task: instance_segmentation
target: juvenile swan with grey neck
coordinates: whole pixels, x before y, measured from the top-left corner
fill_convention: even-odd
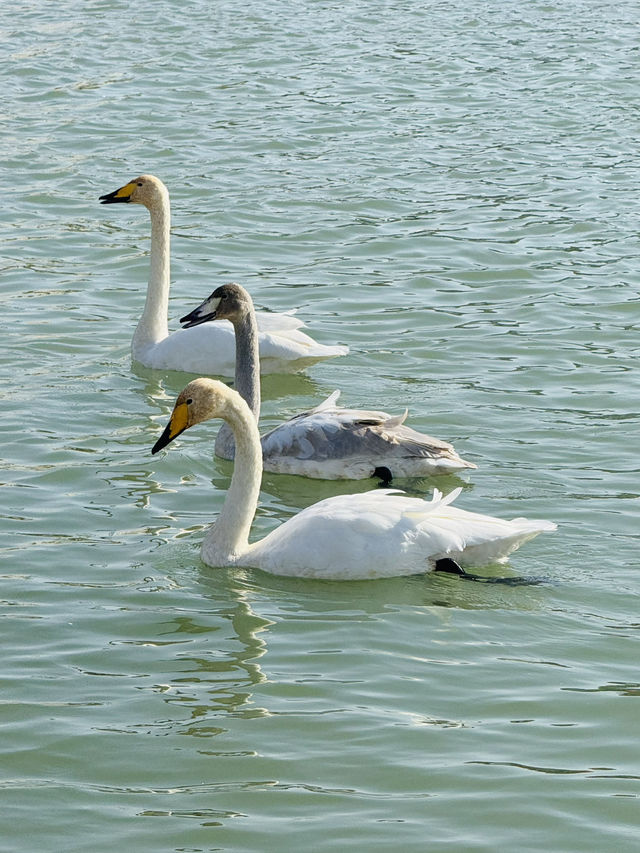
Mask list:
[[[386,489],[328,498],[302,510],[257,542],[249,543],[248,538],[258,499],[262,472],[262,456],[256,418],[240,395],[219,381],[201,378],[190,382],[178,397],[168,424],[151,451],[156,453],[189,427],[211,418],[223,418],[234,432],[236,448],[233,476],[224,504],[217,520],[206,529],[201,551],[203,562],[214,567],[233,566],[257,568],[278,575],[337,580],[371,579],[424,573],[438,568],[442,561],[475,566],[504,561],[520,545],[544,531],[554,530],[556,525],[550,522],[524,519],[505,520],[462,510],[451,505],[462,489],[457,489],[445,497],[435,489],[431,502],[405,496]]]
[[[261,438],[264,470],[271,472],[295,474],[321,479],[365,479],[384,470],[387,481],[394,477],[422,476],[456,471],[477,466],[460,458],[451,444],[418,432],[403,424],[408,412],[394,418],[384,412],[342,408],[336,404],[340,391],[336,391],[311,411],[302,413],[273,429]],[[235,386],[258,420],[260,411],[260,364],[256,316],[250,294],[236,283],[220,286],[198,307],[181,319],[186,329],[197,328],[199,324],[221,319],[230,320],[235,330],[236,347]],[[215,453],[222,458],[232,459],[234,452],[233,433],[224,423],[216,438]]]
[[[144,205],[149,211],[151,219],[150,271],[145,306],[132,341],[132,355],[135,361],[152,368],[178,370],[197,374],[204,373],[229,376],[233,375],[235,359],[235,343],[233,329],[230,324],[207,325],[192,331],[179,330],[171,335],[168,330],[168,309],[170,278],[170,203],[167,188],[158,178],[151,175],[143,175],[116,190],[99,198],[102,204],[128,203]],[[349,348],[343,346],[325,346],[316,342],[300,330],[304,323],[289,315],[260,313],[258,339],[261,356],[263,373],[280,372],[297,372],[320,360],[346,354]]]

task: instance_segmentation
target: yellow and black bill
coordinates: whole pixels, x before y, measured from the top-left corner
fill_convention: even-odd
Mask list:
[[[99,197],[100,204],[126,203],[130,203],[131,196],[136,186],[135,182],[132,181],[112,192]]]
[[[176,404],[169,421],[162,434],[153,447],[151,453],[155,454],[166,446],[188,428],[189,424],[188,419],[188,406],[187,402],[182,402]]]

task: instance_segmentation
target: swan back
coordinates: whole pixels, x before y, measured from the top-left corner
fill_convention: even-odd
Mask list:
[[[262,440],[265,469],[285,473],[298,473],[313,477],[337,479],[359,479],[372,476],[376,466],[388,466],[394,476],[412,476],[477,467],[459,457],[451,444],[426,434],[420,433],[405,425],[406,411],[398,416],[391,416],[381,411],[346,409],[335,404],[339,393],[335,390],[329,398],[310,411],[301,413],[263,435]]]
[[[463,565],[479,566],[503,561],[523,543],[544,531],[554,530],[557,526],[549,521],[520,519],[506,520],[464,511],[451,505],[462,490],[457,489],[445,497],[436,489],[430,502],[406,496],[393,490],[378,489],[362,494],[343,495],[326,499],[306,508],[252,546],[242,560],[243,565],[254,566],[275,574],[341,580],[371,579],[424,573],[433,570],[436,560],[448,556]]]

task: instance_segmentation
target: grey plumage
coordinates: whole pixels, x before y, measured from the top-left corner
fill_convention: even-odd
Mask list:
[[[315,409],[300,414],[273,429],[261,437],[264,470],[327,479],[361,479],[373,476],[375,468],[387,468],[392,477],[421,476],[477,467],[459,456],[451,444],[418,432],[404,424],[407,414],[392,416],[380,411],[347,409],[336,405],[340,391],[336,391]],[[210,320],[227,319],[234,325],[236,340],[235,388],[245,400],[258,421],[260,410],[259,360],[257,329],[252,300],[246,290],[237,284],[227,284],[217,289],[199,306],[181,320],[187,328]],[[226,423],[219,431],[215,447],[215,453],[223,458],[232,459],[234,455],[234,438]]]

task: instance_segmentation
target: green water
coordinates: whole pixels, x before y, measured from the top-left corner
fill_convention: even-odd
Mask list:
[[[638,21],[636,4],[588,2],[262,2],[20,0],[0,10],[4,128],[2,138],[2,476],[0,849],[11,853],[215,851],[286,853],[337,851],[634,851],[638,849],[638,441],[640,390]],[[187,376],[131,367],[128,348],[147,284],[149,223],[144,208],[100,208],[96,199],[144,171],[168,184],[173,204],[171,317],[179,317],[225,280],[241,280],[262,308],[297,311],[318,341],[350,345],[350,356],[311,368],[305,376],[268,376],[263,383],[265,429],[341,388],[344,404],[409,412],[412,426],[449,440],[479,468],[466,476],[400,482],[411,495],[464,485],[459,506],[498,515],[551,518],[559,530],[525,545],[503,572],[544,578],[542,586],[500,588],[436,576],[341,584],[279,579],[251,571],[209,570],[198,559],[202,531],[221,506],[232,467],[212,457],[213,427],[194,429],[159,459],[149,453]],[[255,535],[319,498],[370,486],[265,475]]]

